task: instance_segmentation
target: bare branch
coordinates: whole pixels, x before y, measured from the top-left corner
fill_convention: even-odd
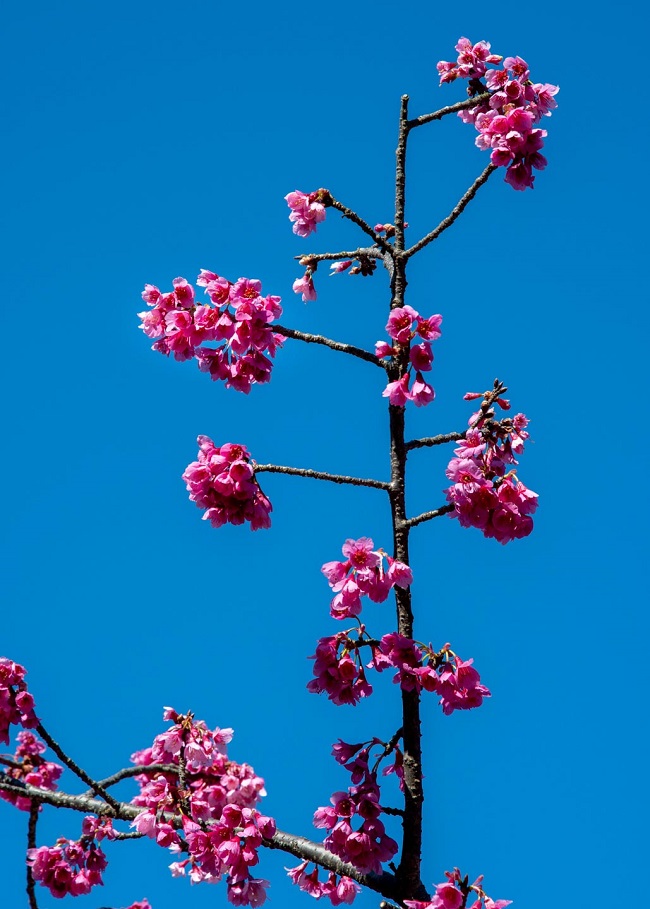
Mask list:
[[[448,504],[437,509],[423,513],[415,517],[408,519],[405,523],[410,528],[417,526],[417,525],[442,515],[447,514],[453,511],[456,505],[452,504]]]
[[[447,115],[471,108],[481,103],[487,103],[492,95],[488,92],[484,92],[471,98],[443,108],[432,113],[421,116],[409,121],[407,125],[409,130],[433,121],[438,120]]]
[[[407,442],[405,446],[407,451],[425,447],[434,446],[451,442],[463,440],[466,436],[466,431],[461,433],[455,432],[414,440]]]
[[[343,216],[357,225],[368,235],[372,238],[374,243],[385,252],[392,252],[392,246],[382,237],[375,232],[365,220],[361,218],[358,214],[334,198],[330,195],[330,206],[341,212]]]
[[[479,188],[486,183],[491,174],[498,168],[494,165],[490,163],[463,196],[459,202],[449,215],[432,231],[410,248],[404,253],[405,257],[409,258],[435,240],[445,230],[453,224],[476,194]]]
[[[346,259],[356,259],[362,257],[381,259],[386,254],[377,247],[373,246],[371,247],[359,248],[353,251],[345,251],[334,253],[323,253],[299,255],[294,257],[298,261],[306,259],[311,259],[317,261],[332,261]]]
[[[324,336],[306,333],[279,325],[274,324],[273,327],[274,332],[283,336],[308,343],[316,343],[330,348],[356,357],[384,369],[386,368],[384,362],[374,354],[356,346],[332,340]]]
[[[36,848],[36,830],[39,813],[39,802],[35,799],[31,804],[29,818],[27,844],[28,850]],[[26,888],[28,899],[30,909],[38,909],[35,886],[35,881],[32,872],[31,867],[28,863],[26,866]]]
[[[178,775],[179,771],[178,764],[162,764],[140,765],[124,768],[112,775],[98,782],[98,785],[105,789],[117,784],[122,780],[143,774],[164,773],[169,773]],[[93,789],[83,794],[87,797],[91,797]]]
[[[371,479],[366,479],[349,476],[333,474],[307,469],[283,466],[270,464],[262,465],[255,464],[254,469],[255,473],[266,472],[277,473],[304,477],[333,482],[333,483],[367,487],[380,489],[388,492],[390,488],[390,483]]]

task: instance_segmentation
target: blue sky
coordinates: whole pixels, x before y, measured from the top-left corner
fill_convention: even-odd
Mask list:
[[[623,94],[645,81],[645,71],[628,46],[647,26],[646,12],[576,2],[507,14],[482,3],[349,6],[175,4],[116,1],[110,7],[77,2],[12,4],[5,15],[3,149],[7,334],[2,364],[5,399],[2,653],[24,664],[46,727],[88,771],[99,777],[123,765],[162,728],[162,705],[192,710],[211,725],[235,727],[231,756],[252,763],[268,784],[266,807],[283,829],[310,835],[312,811],[347,781],[328,753],[337,737],[388,736],[399,726],[395,690],[387,679],[368,703],[347,711],[305,692],[315,640],[340,628],[328,616],[328,588],[319,570],[348,537],[369,536],[389,547],[389,517],[382,494],[275,476],[263,479],[274,506],[272,530],[211,529],[188,499],[179,475],[196,454],[197,433],[246,444],[258,460],[385,478],[388,470],[386,412],[379,373],[333,352],[290,343],[279,353],[272,382],[244,397],[150,351],[135,319],[145,281],[167,289],[178,274],[194,280],[200,268],[257,278],[284,301],[283,324],[371,347],[385,333],[387,280],[317,276],[319,300],[306,306],[291,291],[297,254],[357,245],[356,230],[333,216],[306,242],[292,236],[283,195],[324,186],[372,222],[391,220],[398,97],[408,91],[413,116],[462,99],[463,86],[437,87],[436,60],[452,58],[459,35],[492,41],[494,52],[524,56],[535,80],[560,84],[559,109],[548,123],[547,167],[532,192],[514,193],[496,173],[458,223],[412,263],[408,300],[417,310],[445,315],[434,367],[435,405],[409,415],[410,436],[462,429],[470,411],[461,394],[505,380],[515,409],[527,412],[534,441],[521,460],[520,477],[541,496],[532,537],[503,547],[444,518],[420,526],[411,537],[418,635],[473,657],[493,696],[480,711],[444,718],[432,698],[425,706],[426,881],[435,882],[455,864],[472,876],[485,872],[487,892],[535,909],[557,900],[585,908],[627,868],[632,877],[643,867],[647,785],[645,684],[647,517],[645,388],[648,291],[644,263],[647,192],[639,160],[647,143],[646,119]],[[412,135],[407,214],[413,240],[439,223],[486,164],[470,128],[450,118]],[[123,906],[146,895],[155,909],[226,904],[225,890],[169,879],[166,853],[146,841],[113,846],[104,891],[78,900],[80,907]],[[412,514],[442,504],[447,451],[417,451],[410,457],[409,504]],[[6,842],[0,857],[5,905],[23,906],[25,818],[0,805]],[[265,854],[259,872],[273,881],[271,906],[311,905],[283,876],[284,856]],[[78,819],[51,811],[40,826],[41,843],[78,833]],[[381,631],[394,627],[388,604],[367,617]]]

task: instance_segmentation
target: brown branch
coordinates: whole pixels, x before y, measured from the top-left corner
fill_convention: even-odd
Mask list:
[[[351,355],[385,369],[385,366],[382,360],[370,352],[352,345],[335,341],[323,336],[306,333],[279,325],[272,326],[274,332],[288,338],[302,341],[308,343],[316,343],[347,354]]]
[[[405,522],[408,528],[414,527],[424,522],[451,512],[455,509],[455,504],[448,504],[437,509],[423,513],[415,517],[409,519]]]
[[[463,440],[466,436],[466,431],[461,433],[457,432],[453,432],[445,434],[440,434],[436,436],[409,441],[405,445],[407,451],[425,447],[434,446],[451,442]]]
[[[375,232],[365,220],[361,218],[358,214],[330,195],[330,201],[329,205],[342,213],[344,217],[351,221],[361,228],[365,233],[371,237],[376,245],[384,252],[392,251],[392,246],[382,237]]]
[[[150,773],[170,773],[178,775],[179,771],[179,765],[159,763],[161,764],[141,765],[137,765],[125,768],[106,778],[98,782],[98,785],[105,789],[117,784],[124,779],[131,778],[138,775]],[[82,795],[89,797],[93,790],[90,790]]]
[[[38,800],[33,800],[30,807],[27,843],[28,850],[36,848],[36,830],[40,806]],[[31,867],[28,863],[26,866],[26,889],[28,897],[28,901],[30,909],[38,909],[34,878],[32,872]]]
[[[299,261],[306,259],[311,259],[317,261],[334,261],[344,259],[356,259],[362,257],[381,259],[386,254],[375,246],[371,247],[359,248],[353,251],[345,251],[334,253],[330,253],[306,254],[293,257]]]
[[[333,482],[333,483],[367,487],[380,489],[386,491],[390,490],[390,483],[371,479],[366,479],[349,476],[333,474],[307,469],[290,467],[270,464],[263,465],[253,464],[255,473],[262,472],[268,472],[299,476],[309,478]]]
[[[405,196],[406,172],[406,149],[409,130],[408,123],[408,95],[403,95],[401,99],[399,133],[396,154],[396,182],[395,205],[395,251],[400,252],[404,249]]]
[[[495,165],[489,164],[474,182],[464,195],[449,215],[433,230],[405,252],[404,255],[408,258],[418,252],[430,243],[434,241],[445,230],[453,224],[476,194],[479,188],[486,183],[491,174],[498,168]]]
[[[407,122],[409,130],[433,121],[438,120],[447,115],[471,108],[481,103],[489,102],[491,95],[489,92],[484,92],[471,98],[443,108],[430,114],[423,115]]]

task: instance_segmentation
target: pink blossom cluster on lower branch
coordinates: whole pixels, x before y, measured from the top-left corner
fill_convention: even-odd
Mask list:
[[[48,889],[54,897],[61,898],[67,895],[76,896],[88,894],[94,886],[103,885],[102,874],[107,865],[106,856],[98,844],[103,838],[114,839],[115,835],[110,818],[97,818],[90,816],[84,818],[82,826],[82,835],[78,841],[61,838],[51,847],[44,846],[27,850],[27,860],[34,880]]]
[[[268,881],[253,877],[249,870],[258,863],[258,850],[264,840],[275,835],[275,822],[254,808],[265,793],[263,781],[249,765],[236,763],[228,759],[225,747],[233,735],[230,729],[210,729],[201,721],[195,721],[191,714],[183,715],[167,707],[163,716],[175,724],[155,739],[151,747],[132,755],[133,762],[146,766],[160,762],[177,765],[181,772],[173,773],[156,772],[152,774],[144,772],[136,777],[141,790],[132,803],[144,809],[132,823],[136,829],[176,855],[185,847],[190,857],[172,862],[170,869],[174,876],[188,876],[193,883],[205,881],[214,883],[226,877],[229,901],[236,905],[260,906],[265,900]],[[186,847],[181,845],[180,827]]]
[[[474,45],[466,38],[460,38],[456,48],[459,53],[456,63],[441,61],[437,64],[441,84],[462,78],[470,80],[469,95],[488,91],[492,94],[489,100],[460,111],[458,115],[465,123],[473,123],[479,134],[475,141],[480,150],[491,150],[491,164],[507,167],[505,180],[516,190],[532,189],[534,182],[533,169],[543,170],[548,161],[540,152],[548,131],[535,127],[544,116],[549,117],[557,105],[554,97],[560,89],[556,85],[531,82],[528,64],[520,57],[504,57],[490,53],[490,44],[482,40]],[[501,69],[487,70],[488,64],[503,64]],[[478,80],[485,76],[487,87]]]
[[[494,538],[503,544],[529,535],[533,528],[532,514],[538,506],[538,496],[517,478],[514,467],[519,463],[514,456],[523,451],[525,441],[530,436],[526,430],[529,421],[521,412],[510,419],[494,420],[494,411],[486,412],[482,409],[470,418],[470,427],[445,472],[454,484],[446,490],[446,498],[455,507],[450,516],[459,520],[462,526],[479,528],[487,538]],[[498,400],[499,407],[509,409],[509,402]],[[479,393],[469,393],[464,398],[469,399],[481,397]]]
[[[329,584],[336,594],[330,605],[330,612],[333,617],[341,620],[359,615],[362,609],[361,598],[366,596],[375,603],[384,602],[395,585],[406,589],[412,582],[412,572],[409,566],[389,556],[382,550],[373,551],[373,539],[366,537],[355,540],[351,539],[346,540],[342,548],[346,561],[332,561],[324,564],[321,569]],[[387,562],[387,570],[383,566],[384,557]]]
[[[453,872],[445,872],[447,880],[437,885],[431,899],[427,901],[405,900],[404,904],[411,909],[505,909],[512,901],[503,899],[495,900],[488,896],[483,889],[483,875],[479,876],[473,883],[469,885],[469,878],[461,876],[459,869],[455,868]],[[475,897],[472,903],[467,902],[471,897]]]
[[[11,758],[2,760],[2,765],[6,766],[5,775],[9,781],[18,785],[22,783],[50,791],[56,790],[58,781],[63,771],[63,767],[42,757],[47,747],[32,732],[25,730],[17,734],[18,745],[15,753]],[[0,797],[21,810],[29,812],[33,804],[32,800],[14,793],[0,790]]]
[[[27,729],[35,728],[40,723],[34,711],[34,700],[24,680],[26,673],[25,668],[19,664],[4,657],[0,657],[0,743],[9,744],[9,726],[14,725],[20,725]]]
[[[378,341],[375,346],[375,352],[378,357],[399,357],[403,350],[408,349],[409,366],[400,378],[387,384],[383,394],[393,405],[404,406],[410,400],[418,406],[424,406],[434,400],[435,391],[423,378],[422,373],[431,370],[434,357],[430,342],[441,337],[440,327],[443,317],[438,313],[425,319],[409,305],[392,309],[385,329],[393,341],[392,345],[384,341]],[[419,343],[411,344],[417,338]],[[414,382],[410,384],[414,372]]]
[[[227,443],[219,447],[207,436],[201,435],[197,438],[199,446],[198,460],[189,464],[183,474],[190,500],[205,510],[202,520],[209,520],[213,527],[220,527],[227,523],[239,525],[249,521],[252,530],[270,527],[272,505],[259,486],[250,462],[250,454],[243,445]]]
[[[162,294],[157,287],[147,284],[141,297],[152,309],[138,314],[142,321],[141,328],[147,336],[156,340],[151,348],[180,361],[195,358],[201,370],[210,374],[211,379],[224,381],[226,386],[248,394],[253,384],[269,382],[273,357],[284,339],[272,331],[271,323],[281,315],[280,296],[261,296],[262,282],[242,277],[233,283],[213,272],[202,269],[196,284],[204,287],[211,304],[196,304],[194,288],[182,277],[173,280],[174,291]],[[201,346],[210,342],[218,342],[216,347]]]

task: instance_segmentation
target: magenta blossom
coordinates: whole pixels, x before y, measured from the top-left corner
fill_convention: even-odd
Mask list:
[[[316,231],[317,224],[322,222],[326,215],[325,206],[330,202],[331,197],[327,190],[320,189],[307,195],[297,190],[284,197],[291,211],[289,218],[293,225],[293,233],[301,237],[307,237],[311,233]]]
[[[347,539],[342,548],[345,561],[333,561],[324,564],[321,569],[335,595],[330,606],[330,613],[334,618],[343,619],[359,615],[362,607],[361,598],[366,596],[374,602],[382,602],[386,600],[391,590],[395,585],[406,589],[412,582],[412,572],[409,566],[389,557],[381,550],[374,551],[372,538],[363,537],[357,540]],[[387,559],[388,568],[384,570],[383,559]]]

